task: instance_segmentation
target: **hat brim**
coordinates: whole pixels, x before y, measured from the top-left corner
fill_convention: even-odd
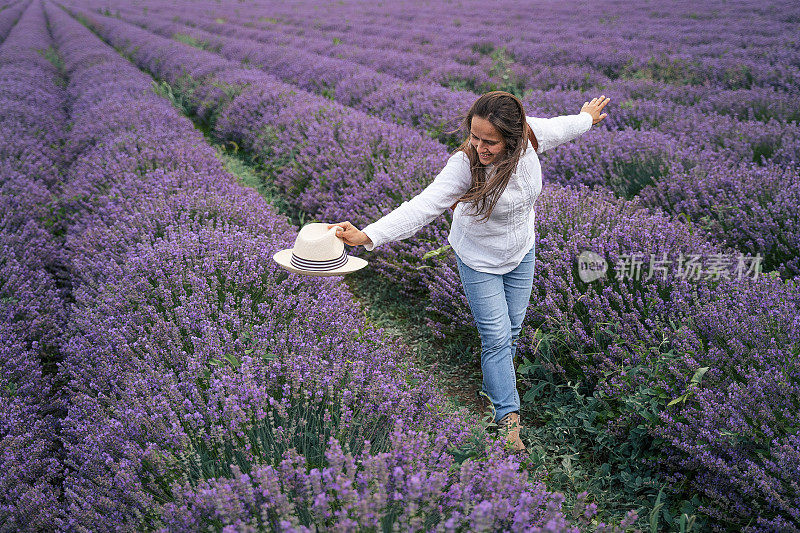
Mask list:
[[[288,271],[299,274],[318,277],[324,277],[345,275],[356,271],[364,267],[369,263],[366,260],[352,256],[348,256],[348,260],[346,264],[336,269],[324,271],[313,271],[298,269],[291,265],[291,260],[293,249],[285,249],[274,254],[273,258],[280,266]]]

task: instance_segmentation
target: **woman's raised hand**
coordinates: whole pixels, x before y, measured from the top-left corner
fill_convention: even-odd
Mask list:
[[[371,244],[372,241],[366,234],[359,230],[348,221],[328,225],[328,229],[337,226],[336,235],[343,240],[345,244],[352,246]]]
[[[581,112],[585,111],[592,115],[593,120],[592,124],[594,125],[598,123],[606,117],[606,113],[600,113],[607,103],[611,100],[603,95],[598,98],[594,98],[589,102],[584,102]]]

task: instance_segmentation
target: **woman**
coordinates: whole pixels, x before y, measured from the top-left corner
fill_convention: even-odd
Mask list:
[[[469,137],[453,154],[433,182],[420,193],[377,221],[360,230],[347,221],[327,226],[338,226],[336,233],[348,246],[364,245],[369,252],[381,244],[409,237],[450,207],[455,210],[448,240],[455,253],[459,272],[467,299],[481,338],[482,393],[490,399],[494,408],[496,423],[505,430],[509,442],[516,451],[524,451],[525,447],[519,437],[519,399],[513,362],[518,337],[530,297],[535,260],[534,205],[542,187],[540,162],[537,154],[575,138],[608,116],[602,110],[610,100],[603,95],[584,103],[579,114],[546,119],[526,117],[521,101],[510,93],[495,91],[483,95],[474,103],[462,124]]]

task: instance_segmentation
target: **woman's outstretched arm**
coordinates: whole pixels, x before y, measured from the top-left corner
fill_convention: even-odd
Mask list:
[[[538,142],[537,153],[541,153],[576,138],[590,129],[592,125],[597,124],[608,115],[600,112],[611,100],[602,95],[598,98],[594,98],[589,102],[585,102],[578,115],[567,115],[549,118],[526,117],[528,125],[532,130]]]
[[[361,232],[349,222],[331,224],[327,227],[339,226],[343,230],[337,230],[337,234],[348,245],[364,245],[366,250],[370,251],[384,243],[405,239],[411,236],[442,213],[469,189],[471,178],[469,160],[463,152],[459,151],[452,155],[445,166],[431,183],[421,192],[375,222],[366,226]]]

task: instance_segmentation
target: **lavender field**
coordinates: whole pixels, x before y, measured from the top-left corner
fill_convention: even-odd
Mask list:
[[[770,0],[493,2],[206,0],[0,0],[0,531],[446,531],[451,532],[800,531],[800,3]],[[536,265],[533,290],[516,355],[525,454],[510,453],[480,408],[468,400],[480,379],[480,342],[447,240],[451,210],[409,238],[374,250],[347,250],[371,262],[364,273],[317,279],[288,273],[271,259],[276,251],[291,247],[303,223],[350,221],[361,229],[426,188],[466,136],[458,121],[483,91],[506,90],[520,97],[530,117],[578,114],[582,102],[608,95],[608,118],[572,142],[542,149],[543,191],[536,204]],[[607,275],[587,282],[581,258],[589,251],[608,265]]]

